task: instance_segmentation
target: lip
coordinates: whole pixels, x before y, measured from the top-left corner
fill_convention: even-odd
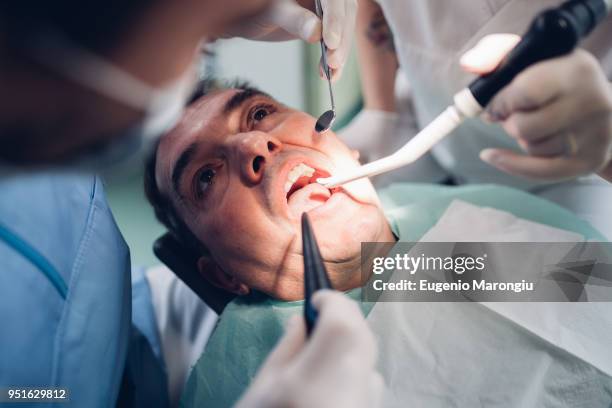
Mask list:
[[[311,219],[315,219],[319,217],[323,217],[327,214],[338,210],[338,207],[342,206],[346,200],[350,200],[350,196],[346,194],[345,190],[339,190],[332,193],[328,200],[322,205],[308,212]]]
[[[274,196],[274,201],[278,207],[276,208],[280,208],[285,216],[290,219],[294,219],[290,213],[285,191],[284,186],[288,178],[289,173],[293,168],[301,163],[318,170],[321,170],[331,174],[331,170],[328,165],[305,155],[300,155],[288,159],[281,165],[277,175],[274,178],[272,189]]]

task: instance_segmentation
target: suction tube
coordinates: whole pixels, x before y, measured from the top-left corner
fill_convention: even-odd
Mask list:
[[[391,155],[360,167],[344,174],[339,174],[329,178],[316,180],[329,189],[354,180],[387,172],[412,163],[428,151],[437,143],[449,134],[467,117],[473,117],[479,114],[491,101],[497,93],[511,83],[514,78],[528,67],[542,61],[571,53],[577,46],[581,39],[587,36],[606,16],[612,5],[612,0],[569,0],[557,8],[545,10],[536,17],[527,31],[517,45],[492,73],[478,77],[470,85],[455,96],[454,103],[399,150]]]

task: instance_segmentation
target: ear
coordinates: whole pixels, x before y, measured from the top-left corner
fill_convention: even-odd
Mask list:
[[[235,294],[240,296],[248,294],[250,291],[249,287],[244,284],[234,277],[224,272],[211,257],[203,256],[197,260],[197,267],[201,276],[214,286]]]

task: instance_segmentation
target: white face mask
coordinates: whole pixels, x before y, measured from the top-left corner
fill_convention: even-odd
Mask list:
[[[66,39],[53,33],[45,36],[43,41],[31,49],[29,53],[37,62],[67,79],[99,94],[136,110],[144,112],[144,116],[141,122],[126,130],[123,135],[99,151],[78,158],[69,166],[97,170],[102,167],[119,162],[166,132],[178,122],[197,79],[195,56],[194,62],[181,77],[160,88],[153,87],[99,56],[72,43]]]

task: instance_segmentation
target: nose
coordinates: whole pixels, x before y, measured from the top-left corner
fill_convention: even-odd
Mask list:
[[[254,184],[258,184],[262,179],[265,171],[265,167],[269,164],[271,160],[280,150],[282,142],[274,137],[262,132],[252,132],[241,137],[237,144],[241,175],[247,183]]]

